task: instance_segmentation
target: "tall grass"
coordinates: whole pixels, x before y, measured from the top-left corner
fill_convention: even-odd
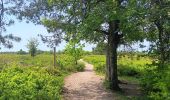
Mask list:
[[[145,69],[145,68],[147,64],[151,64],[152,62],[152,60],[148,57],[139,57],[135,56],[131,57],[125,55],[123,56],[119,56],[118,59],[118,74],[121,76],[138,76],[142,74]],[[94,65],[94,67],[95,71],[99,74],[105,74],[106,60],[106,59],[105,55],[93,55],[89,56],[85,56],[83,59],[88,62]]]

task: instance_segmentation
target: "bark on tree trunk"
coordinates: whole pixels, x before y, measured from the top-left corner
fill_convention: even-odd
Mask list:
[[[159,31],[159,41],[160,55],[160,67],[164,66],[165,57],[165,53],[163,39],[163,30],[160,26]]]
[[[159,44],[158,48],[160,49],[158,50],[160,54],[160,68],[164,68],[163,67],[165,63],[166,58],[165,55],[165,49],[164,44],[164,40],[163,36],[164,38],[163,34],[164,35],[163,31],[163,27],[160,22],[159,20],[154,23],[156,24],[158,31]]]
[[[111,70],[110,67],[110,51],[111,51],[109,47],[110,47],[110,41],[109,43],[110,37],[108,35],[108,39],[107,42],[108,40],[107,44],[107,48],[106,61],[106,77],[105,77],[108,82],[111,78],[110,73]]]
[[[110,89],[115,90],[120,90],[118,83],[117,67],[117,48],[119,41],[119,37],[117,36],[118,34],[116,31],[118,30],[118,26],[119,22],[117,21],[113,21],[109,23],[109,27],[110,25],[109,29],[108,42],[107,50],[106,61],[107,59],[106,64],[107,62],[106,69],[106,80],[108,80],[110,87]]]

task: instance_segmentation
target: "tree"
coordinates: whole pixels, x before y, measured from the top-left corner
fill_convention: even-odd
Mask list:
[[[144,90],[150,99],[161,99],[159,100],[168,99],[169,97],[170,89],[169,91],[170,84],[169,86],[167,82],[170,81],[169,73],[170,53],[170,17],[168,13],[169,13],[170,1],[168,0],[144,0],[141,4],[139,8],[140,9],[144,9],[140,17],[142,17],[143,21],[142,23],[143,27],[143,32],[144,30],[146,40],[150,42],[151,45],[150,46],[149,52],[151,52],[156,60],[157,61],[153,61],[149,68],[146,69],[146,74],[145,72],[142,84]]]
[[[7,17],[8,16],[11,14],[10,11],[11,7],[10,9],[10,6],[6,6],[10,3],[9,2],[8,0],[0,0],[0,45],[3,45],[4,47],[11,48],[13,47],[12,41],[14,41],[18,42],[22,39],[21,38],[14,36],[11,34],[5,35],[1,34],[6,31],[6,27],[12,25],[14,22],[15,21]]]
[[[169,62],[170,56],[170,31],[169,33],[170,27],[170,16],[168,13],[170,12],[169,10],[170,2],[167,0],[145,0],[147,1],[140,2],[140,7],[137,9],[143,9],[142,12],[142,13],[140,16],[143,20],[142,24],[143,30],[145,34],[145,39],[150,42],[150,52],[155,52],[156,55],[159,60],[159,67],[162,68],[163,68],[164,65]]]
[[[28,42],[27,47],[29,50],[29,52],[32,57],[36,56],[37,48],[39,44],[38,40],[34,38],[31,38]]]
[[[65,49],[65,53],[73,57],[74,59],[75,64],[77,65],[79,63],[77,61],[82,57],[83,53],[83,48],[84,46],[79,43],[77,43],[73,40],[74,41],[71,41],[67,44]]]
[[[76,38],[80,39],[81,40],[85,40],[91,42],[98,42],[106,39],[108,43],[107,64],[107,79],[110,83],[110,88],[112,89],[119,90],[117,72],[117,49],[120,39],[122,36],[122,34],[118,34],[119,32],[119,25],[120,21],[116,18],[106,18],[108,14],[110,17],[113,13],[110,12],[115,11],[119,2],[115,1],[114,3],[112,0],[104,1],[96,1],[98,0],[88,2],[88,6],[85,2],[73,1],[59,2],[58,2],[51,0],[50,5],[57,4],[61,4],[57,6],[61,7],[59,9],[64,8],[65,10],[64,14],[60,14],[64,20],[59,20],[58,15],[57,17],[53,17],[49,19],[47,17],[48,24],[44,24],[49,28],[50,28],[54,29],[59,27],[63,29],[65,32],[67,36],[74,35],[76,32]],[[108,29],[105,31],[100,28],[102,24],[104,24],[105,22],[108,26]],[[82,12],[82,8],[81,9],[80,5],[84,5],[82,7],[90,8],[89,12]],[[108,9],[107,11],[109,11],[106,13],[102,11],[105,10]],[[55,12],[60,11],[57,9],[54,10],[56,10]],[[70,8],[69,4],[73,5]],[[83,11],[89,9],[83,9]],[[68,19],[67,21],[67,16],[69,16]]]
[[[43,42],[43,43],[47,43],[47,46],[51,48],[53,48],[53,52],[54,60],[53,58],[54,63],[54,67],[56,67],[56,47],[60,44],[62,39],[63,39],[62,35],[62,31],[61,30],[56,28],[55,30],[48,30],[49,33],[53,32],[53,34],[49,36],[48,36],[39,35],[41,38]],[[45,21],[44,19],[44,23],[47,23]]]
[[[155,32],[155,39],[157,40],[155,44],[157,45],[157,53],[159,56],[160,64],[159,66],[163,68],[166,63],[168,63],[168,62],[170,58],[170,31],[169,33],[170,27],[169,28],[170,22],[170,16],[168,15],[170,3],[169,0],[159,1],[155,1],[151,0],[152,2],[150,10],[151,14],[151,16],[149,16],[149,20],[150,19],[152,24],[154,24],[156,29],[157,29],[157,32]]]
[[[99,43],[97,42],[106,41],[107,43],[107,55],[106,53],[107,62],[106,66],[107,66],[106,76],[106,80],[108,80],[110,84],[110,88],[116,90],[120,90],[118,83],[117,66],[117,50],[118,46],[121,42],[122,38],[128,42],[141,40],[143,39],[143,35],[140,29],[140,28],[141,27],[136,25],[135,20],[140,20],[135,17],[131,14],[135,14],[139,15],[135,9],[136,5],[139,2],[135,0],[128,1],[126,0],[84,0],[79,1],[75,0],[64,0],[66,1],[60,0],[46,0],[40,1],[42,0],[37,0],[35,1],[30,1],[30,5],[18,5],[12,10],[17,11],[21,11],[17,14],[16,14],[20,19],[25,18],[30,19],[34,22],[38,23],[41,22],[42,18],[43,18],[42,24],[46,26],[48,30],[53,31],[57,29],[61,29],[62,30],[62,34],[65,38],[66,40],[75,37],[75,35],[78,40],[85,40],[88,42]],[[135,4],[135,7],[131,7],[134,6]],[[14,2],[17,3],[19,2]]]

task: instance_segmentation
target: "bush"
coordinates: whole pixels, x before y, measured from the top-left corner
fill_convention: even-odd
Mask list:
[[[141,81],[141,85],[144,91],[148,96],[149,99],[154,100],[170,100],[170,83],[169,85],[170,81],[170,71],[169,73],[170,68],[166,68],[166,71],[165,69],[161,70],[158,69],[157,66],[150,66],[152,67],[148,67],[147,70],[144,75]]]
[[[83,62],[78,62],[78,64],[74,66],[76,66],[76,71],[84,71],[85,65]]]
[[[141,70],[136,67],[132,65],[125,65],[119,64],[118,67],[118,75],[123,76],[140,76],[142,72],[143,71],[139,71]]]
[[[94,64],[94,70],[99,74],[105,74],[105,72],[106,66],[105,68],[106,64],[104,63],[99,63],[101,62]]]
[[[53,75],[48,73],[46,70],[38,68],[26,68],[14,67],[10,67],[12,68],[7,68],[3,70],[0,74],[0,99],[3,100],[9,100],[7,99],[14,100],[21,100],[25,99],[30,100],[34,99],[46,100],[60,100],[61,98],[60,94],[63,84],[63,78],[54,76]]]
[[[45,70],[46,71],[51,75],[60,76],[62,76],[63,72],[62,74],[62,71],[57,68],[51,67],[48,67],[44,68]]]

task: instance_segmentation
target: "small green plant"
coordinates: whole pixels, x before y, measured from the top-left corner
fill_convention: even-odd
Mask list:
[[[75,65],[79,64],[78,63],[77,61],[82,57],[83,53],[83,47],[85,46],[79,43],[75,43],[74,41],[70,41],[67,45],[65,49],[65,53],[68,55],[72,56],[73,58],[74,63],[75,61]]]
[[[79,71],[84,71],[85,65],[83,62],[78,62],[78,64],[76,66],[76,70]]]

